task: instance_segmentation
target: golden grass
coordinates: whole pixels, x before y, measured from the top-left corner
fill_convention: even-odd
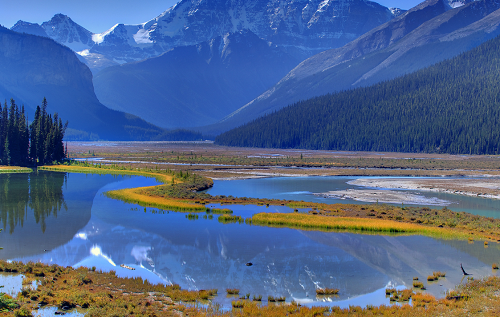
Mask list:
[[[288,227],[304,229],[321,230],[335,230],[374,233],[418,234],[435,237],[460,238],[462,239],[467,238],[467,234],[459,231],[451,230],[453,229],[429,227],[417,224],[400,222],[389,220],[363,218],[345,217],[328,217],[298,213],[287,214],[283,213],[257,213],[251,219],[253,224],[277,227]]]
[[[126,175],[143,176],[148,177],[152,177],[156,178],[159,182],[167,183],[172,181],[173,176],[164,173],[149,171],[126,169],[115,169],[107,167],[99,167],[99,165],[94,165],[93,167],[87,166],[61,165],[48,165],[38,167],[39,170],[43,170],[61,172],[87,173],[96,174],[103,174]]]
[[[33,171],[31,168],[16,166],[0,166],[0,173],[29,173]]]
[[[318,288],[320,289],[316,289],[316,295],[337,295],[339,293],[339,289],[327,288]]]
[[[126,189],[110,191],[106,192],[105,195],[111,198],[116,199],[146,207],[156,207],[175,211],[188,212],[196,211],[201,212],[206,211],[207,208],[202,204],[191,203],[176,199],[148,195],[145,191],[157,186],[149,186],[151,187],[146,187]],[[170,185],[162,185],[166,187]]]
[[[457,218],[457,214],[446,209],[438,210],[433,210],[426,208],[401,208],[385,205],[325,204],[279,200],[237,198],[221,196],[213,197],[207,194],[182,196],[174,196],[183,190],[192,194],[192,190],[180,188],[176,185],[171,185],[174,181],[178,184],[186,184],[175,178],[173,174],[166,171],[162,172],[146,169],[141,170],[132,168],[103,166],[99,165],[89,166],[79,166],[58,165],[41,168],[47,170],[90,173],[139,175],[156,178],[169,185],[163,185],[113,191],[105,193],[111,198],[117,199],[147,207],[155,207],[184,212],[202,212],[207,210],[205,204],[210,203],[286,205],[292,208],[312,208],[309,216],[301,213],[289,214],[257,214],[245,222],[260,225],[297,228],[309,230],[325,230],[348,231],[376,234],[416,234],[449,239],[468,239],[473,232],[478,237],[493,239],[500,239],[500,231],[495,223],[481,217],[463,213]],[[178,191],[173,196],[169,192],[170,188]],[[457,224],[456,219],[460,219],[464,224]],[[226,216],[219,221],[229,220]],[[244,219],[236,219],[242,222]]]
[[[111,191],[105,193],[108,197],[121,200],[130,203],[137,204],[144,207],[156,207],[176,211],[187,212],[196,211],[201,212],[206,210],[205,205],[186,202],[182,200],[170,198],[147,195],[147,191],[159,186],[149,186],[143,187],[126,189]],[[60,165],[38,167],[42,170],[62,172],[87,173],[100,174],[131,175],[138,176],[153,177],[159,181],[165,183],[171,183],[174,177],[164,173],[149,171],[125,169],[114,169],[107,167],[105,168],[99,167]],[[176,180],[177,184],[182,181]],[[159,185],[162,186],[171,186],[169,185]]]
[[[446,298],[439,300],[427,293],[415,294],[409,289],[399,291],[386,289],[392,301],[406,301],[412,298],[412,305],[383,305],[376,307],[369,304],[365,309],[355,305],[348,308],[330,307],[304,307],[292,302],[288,305],[262,305],[243,300],[236,302],[232,310],[219,310],[216,305],[200,306],[195,302],[205,303],[217,294],[217,290],[193,291],[182,290],[179,286],[153,285],[139,278],[118,278],[113,271],[106,273],[82,267],[77,269],[39,263],[28,263],[0,261],[0,271],[22,273],[27,279],[40,281],[36,290],[25,288],[15,299],[19,307],[5,314],[20,316],[23,311],[31,311],[40,306],[75,307],[84,307],[86,316],[196,316],[361,316],[497,316],[500,311],[500,298],[497,293],[500,288],[500,277],[491,277],[480,280],[471,280],[446,294]],[[261,302],[262,296],[254,296],[254,301]],[[193,303],[188,306],[181,303]]]

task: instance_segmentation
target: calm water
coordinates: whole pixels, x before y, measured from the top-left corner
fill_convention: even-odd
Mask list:
[[[314,177],[284,177],[238,180],[215,180],[213,189],[206,191],[212,195],[231,195],[237,197],[249,197],[277,199],[300,200],[323,203],[353,203],[362,204],[363,202],[347,199],[325,198],[314,194],[332,191],[351,189],[366,189],[368,188],[348,184],[347,182],[360,178],[366,179],[371,177],[324,177],[316,176]],[[416,194],[422,196],[430,202],[437,198],[438,200],[446,202],[446,207],[455,211],[463,211],[484,216],[498,218],[500,217],[500,201],[497,200],[441,193],[436,193],[412,190],[392,190],[396,192],[402,192]],[[417,206],[427,206],[431,208],[442,208],[442,206],[428,205],[424,203]],[[457,178],[458,183],[461,178]],[[392,179],[397,177],[389,177]]]
[[[460,262],[476,278],[492,274],[491,263],[500,261],[500,249],[496,243],[486,248],[480,243],[469,244],[465,241],[446,241],[417,236],[378,236],[343,233],[332,233],[270,228],[240,224],[222,224],[213,219],[188,220],[183,213],[163,212],[106,198],[102,193],[109,190],[129,187],[155,185],[155,180],[141,177],[40,172],[36,174],[0,174],[0,220],[4,231],[0,234],[1,244],[4,248],[0,253],[1,258],[28,261],[39,261],[67,266],[94,266],[103,270],[116,270],[120,276],[141,276],[153,282],[176,283],[187,289],[220,289],[216,301],[229,308],[232,298],[225,297],[225,288],[240,288],[240,294],[262,295],[265,300],[268,295],[281,296],[311,305],[372,305],[389,304],[384,291],[385,287],[400,287],[411,286],[413,277],[417,276],[423,280],[434,271],[447,271],[447,278],[428,285],[428,292],[441,297],[447,289],[461,282]],[[243,196],[266,197],[272,198],[279,193],[293,199],[318,198],[303,192],[316,192],[319,188],[296,185],[302,180],[291,178],[289,184],[282,179],[267,179],[280,185],[267,185],[257,182],[257,188],[251,186]],[[258,211],[284,211],[285,207],[231,206],[235,213],[247,217]],[[217,182],[211,194],[224,187],[229,190],[223,194],[236,196],[234,190],[247,181]],[[317,298],[314,291],[318,287],[340,288],[339,297]],[[121,263],[137,268],[133,271],[119,267]],[[252,262],[254,266],[246,266],[246,262]],[[250,185],[257,180],[248,180]]]

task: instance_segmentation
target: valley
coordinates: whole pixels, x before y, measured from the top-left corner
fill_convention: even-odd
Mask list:
[[[0,169],[0,287],[0,316],[42,316],[56,314],[75,316],[348,316],[460,316],[467,315],[490,316],[499,311],[500,205],[500,0],[425,0],[413,6],[391,7],[367,0],[229,0],[181,0],[146,19],[137,17],[142,8],[123,1],[112,10],[127,12],[131,22],[112,20],[102,33],[92,22],[79,23],[75,11],[62,12],[63,5],[46,17],[34,10],[7,27],[0,26],[0,146]],[[70,7],[97,16],[110,4],[94,7],[87,3],[67,2]]]

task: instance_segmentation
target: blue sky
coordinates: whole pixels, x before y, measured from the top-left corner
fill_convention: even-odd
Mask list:
[[[128,0],[0,0],[0,24],[9,28],[13,26],[18,20],[22,20],[35,23],[42,23],[49,20],[55,13],[62,13],[71,17],[74,21],[92,32],[97,33],[103,32],[110,28],[117,23],[132,24],[137,24],[142,23],[154,18],[177,2],[177,0],[150,0],[146,1]],[[404,9],[409,9],[424,0],[377,0],[381,4],[390,7],[398,7]]]

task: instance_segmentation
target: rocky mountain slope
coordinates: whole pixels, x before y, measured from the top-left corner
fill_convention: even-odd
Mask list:
[[[73,51],[45,37],[19,33],[0,27],[0,92],[0,100],[8,100],[13,97],[19,105],[24,104],[28,113],[34,113],[34,109],[41,103],[45,96],[48,101],[48,113],[57,112],[63,120],[69,120],[70,128],[82,131],[82,135],[98,134],[99,138],[117,140],[148,139],[163,132],[163,129],[154,126],[135,116],[107,108],[98,101],[95,95],[92,83],[92,75],[88,67],[77,59]]]
[[[427,0],[400,16],[372,30],[341,48],[325,51],[304,61],[286,75],[281,81],[252,101],[229,116],[221,123],[204,130],[215,134],[237,126],[263,115],[284,107],[297,101],[328,93],[371,84],[417,70],[472,48],[500,33],[500,0],[462,1],[438,0]]]
[[[500,126],[498,120],[500,116],[500,78],[497,73],[500,66],[500,35],[475,48],[452,58],[413,73],[367,87],[325,95],[302,101],[220,135],[216,138],[216,142],[222,145],[278,148],[288,148],[355,151],[410,152],[431,152],[457,154],[496,155],[500,150]]]
[[[344,45],[362,34],[402,13],[402,10],[395,9],[391,10],[374,2],[363,0],[255,0],[247,1],[235,0],[227,1],[223,0],[205,1],[183,0],[150,21],[136,25],[117,24],[101,34],[92,34],[87,30],[73,22],[69,17],[59,14],[41,25],[48,36],[80,53],[88,62],[89,67],[93,67],[97,60],[119,63],[132,62],[159,55],[175,47],[195,45],[226,34],[247,30],[255,33],[258,37],[288,50],[288,53],[303,59],[324,50]],[[20,26],[15,26],[12,30],[21,31]],[[19,24],[26,24],[20,20]]]
[[[169,128],[178,127],[191,127],[214,123],[230,113],[239,105],[245,104],[274,84],[300,61],[275,45],[271,45],[250,31],[241,31],[212,39],[197,45],[174,48],[160,56],[142,61],[108,68],[95,75],[94,82],[95,90],[99,100],[110,108],[134,114],[156,125]]]

